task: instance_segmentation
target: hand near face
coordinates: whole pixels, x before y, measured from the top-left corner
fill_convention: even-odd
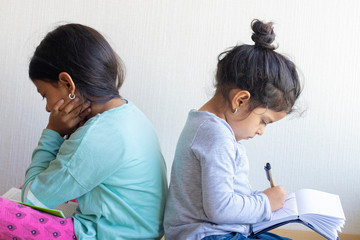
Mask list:
[[[90,107],[90,103],[82,104],[79,100],[79,98],[75,98],[66,104],[63,99],[59,100],[54,106],[50,113],[49,122],[47,128],[55,131],[59,133],[63,138],[63,136],[72,134],[75,130],[84,124],[84,119],[89,115],[91,111]]]

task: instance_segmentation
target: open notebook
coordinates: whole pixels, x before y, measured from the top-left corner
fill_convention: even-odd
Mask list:
[[[289,193],[285,201],[285,205],[280,209],[272,213],[270,221],[261,222],[252,225],[252,232],[251,236],[255,236],[259,234],[292,222],[300,222],[328,239],[334,240],[338,239],[338,232],[340,232],[345,223],[345,218],[339,196],[337,195],[310,189],[302,189],[293,193]]]
[[[12,200],[24,205],[29,206],[40,211],[41,211],[57,216],[64,218],[68,218],[72,216],[75,212],[78,205],[78,203],[76,202],[69,201],[65,203],[61,204],[57,206],[53,209],[44,208],[24,203],[21,202],[21,189],[16,188],[12,188],[4,194],[2,196],[10,200]]]

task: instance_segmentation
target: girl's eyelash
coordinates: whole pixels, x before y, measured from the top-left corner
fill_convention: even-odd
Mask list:
[[[263,120],[260,122],[266,126],[268,124]]]
[[[44,100],[46,96],[44,94],[42,97],[42,100]]]

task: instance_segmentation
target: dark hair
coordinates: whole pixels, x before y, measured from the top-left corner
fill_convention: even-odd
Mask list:
[[[118,91],[124,80],[124,70],[122,62],[120,58],[101,34],[90,27],[78,24],[67,24],[58,27],[54,30],[48,33],[36,49],[29,65],[29,76],[31,80],[42,80],[57,83],[60,72],[67,72],[72,78],[78,90],[83,97],[93,102],[103,103],[120,96]]]
[[[251,22],[251,27],[253,31],[252,40],[256,43],[253,45],[240,45],[222,53],[218,56],[218,60],[216,78],[216,92],[222,94],[225,99],[228,99],[229,91],[234,88],[238,88],[249,91],[251,95],[250,102],[250,111],[258,107],[264,107],[279,112],[283,111],[290,113],[296,100],[299,96],[301,92],[301,88],[299,79],[295,64],[284,56],[274,51],[276,48],[272,44],[275,38],[275,34],[273,30],[272,23],[264,23],[256,19]]]

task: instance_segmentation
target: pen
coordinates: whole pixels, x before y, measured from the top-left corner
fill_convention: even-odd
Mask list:
[[[265,167],[264,168],[266,172],[267,179],[270,181],[270,185],[271,187],[275,187],[275,186],[272,175],[271,167],[270,163],[267,163]]]

